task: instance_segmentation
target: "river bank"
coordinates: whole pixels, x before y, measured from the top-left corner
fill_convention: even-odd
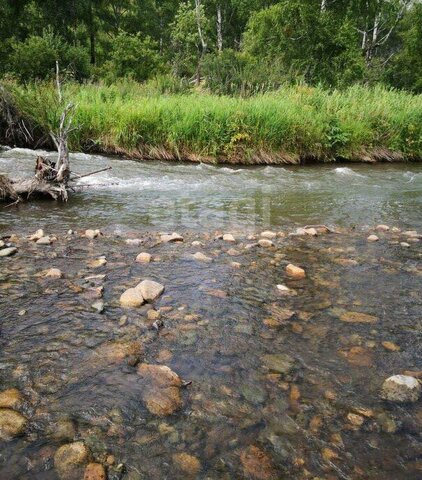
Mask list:
[[[76,103],[75,123],[78,127],[71,139],[71,148],[75,151],[124,155],[129,158],[157,160],[168,160],[245,165],[296,165],[342,161],[359,162],[394,162],[417,161],[422,159],[422,129],[420,120],[422,113],[422,97],[379,87],[369,88],[355,86],[345,90],[330,92],[322,89],[300,86],[283,88],[277,92],[242,98],[218,96],[205,93],[175,94],[148,91],[140,84],[127,82],[111,86],[67,84],[64,88],[65,99]],[[0,111],[0,141],[18,146],[34,148],[51,147],[48,132],[56,127],[60,113],[53,84],[40,83],[24,86],[6,82],[7,93],[3,92],[3,99],[7,99]],[[12,105],[12,125],[6,104]],[[22,120],[26,121],[26,127],[22,129]]]
[[[285,477],[293,479],[326,478],[409,479],[420,475],[421,400],[402,403],[385,399],[385,380],[396,373],[419,378],[421,234],[383,225],[367,229],[340,229],[332,234],[322,227],[245,234],[241,231],[181,231],[177,234],[131,231],[120,234],[101,232],[93,223],[90,230],[53,230],[25,233],[9,228],[0,252],[10,247],[9,256],[1,256],[0,308],[2,312],[0,362],[1,448],[0,475],[10,480],[83,478],[85,468],[93,479],[124,479],[249,478],[257,480]],[[1,423],[8,420],[8,439]]]

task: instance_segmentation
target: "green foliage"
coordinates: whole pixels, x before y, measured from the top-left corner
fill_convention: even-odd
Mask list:
[[[10,63],[10,71],[14,74],[22,81],[26,81],[51,78],[55,73],[55,66],[57,59],[63,70],[76,79],[82,79],[88,77],[89,73],[89,59],[87,53],[80,47],[67,44],[60,36],[55,34],[51,29],[46,29],[41,36],[31,36],[27,38],[25,42],[13,42],[11,46],[12,52],[9,59]]]
[[[278,91],[245,98],[199,94],[163,94],[162,82],[158,82],[156,92],[153,84],[142,85],[126,80],[113,86],[67,84],[63,93],[77,103],[75,123],[81,126],[72,136],[71,147],[77,151],[95,146],[101,151],[127,153],[141,152],[156,156],[158,152],[165,152],[166,157],[183,159],[192,156],[256,163],[260,158],[264,161],[280,162],[309,155],[322,161],[332,161],[336,159],[367,160],[380,151],[387,158],[390,151],[399,152],[411,158],[422,158],[422,97],[380,87],[372,88],[357,86],[341,91],[336,90],[330,93],[323,89],[304,86],[284,87]],[[23,114],[31,118],[46,131],[56,124],[60,110],[56,105],[54,83],[25,86],[9,85]]]
[[[157,43],[147,36],[143,38],[140,34],[132,35],[121,31],[113,40],[110,47],[111,51],[110,60],[107,60],[100,71],[101,76],[109,81],[113,81],[119,78],[128,77],[140,82],[144,81],[156,74],[161,73],[164,69],[163,61],[159,54]]]

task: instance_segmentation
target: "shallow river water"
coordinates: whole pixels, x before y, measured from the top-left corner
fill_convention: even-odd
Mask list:
[[[235,168],[134,162],[76,155],[72,166],[79,174],[111,164],[114,170],[83,180],[96,187],[74,195],[67,206],[42,201],[0,211],[0,236],[19,249],[13,257],[0,258],[0,392],[15,387],[23,398],[13,407],[28,419],[21,436],[0,442],[0,480],[33,480],[82,479],[85,460],[66,473],[60,472],[56,452],[62,445],[80,440],[89,450],[91,459],[106,466],[109,480],[205,479],[210,480],[323,479],[416,480],[422,476],[422,402],[397,404],[381,400],[380,389],[386,377],[406,372],[421,375],[422,253],[420,237],[406,230],[422,231],[422,168],[418,165],[239,169]],[[169,416],[156,415],[147,400],[163,403],[163,386],[139,374],[146,365],[166,365],[183,379],[178,408]],[[139,308],[122,308],[119,295],[145,278],[162,283],[166,290],[155,302]],[[11,171],[14,164],[29,172],[33,164],[33,153],[16,149],[0,155],[0,171]],[[338,232],[317,235],[289,235],[298,225],[326,223]],[[50,245],[38,245],[27,236],[39,228],[56,237]],[[279,232],[268,248],[256,244],[264,227]],[[161,243],[159,231],[176,231],[184,237],[181,243]],[[294,280],[285,273],[287,264],[298,265],[307,271],[304,279]],[[104,234],[92,240],[83,236],[86,227],[101,228]],[[151,263],[139,263],[134,260],[141,251],[152,254]],[[379,232],[373,228],[380,222],[397,227],[397,231]],[[62,278],[48,278],[43,272],[53,267],[61,270]],[[219,233],[233,233],[235,242],[224,241]],[[198,251],[209,257],[205,262],[192,257]],[[368,243],[367,236],[376,233],[380,241]],[[93,305],[104,302],[101,314]]]

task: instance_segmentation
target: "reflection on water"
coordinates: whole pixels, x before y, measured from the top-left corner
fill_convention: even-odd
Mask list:
[[[79,180],[79,186],[84,185],[66,206],[42,202],[19,206],[20,214],[9,210],[1,210],[0,228],[38,228],[40,223],[46,226],[66,228],[70,225],[85,227],[95,223],[99,228],[111,225],[141,229],[180,229],[235,228],[252,230],[256,227],[278,227],[296,223],[301,225],[325,223],[348,226],[372,225],[378,223],[393,223],[412,228],[419,220],[422,203],[422,164],[380,165],[325,166],[293,167],[267,167],[247,168],[153,162],[136,162],[75,153],[72,157],[72,170],[82,174],[111,164],[113,170]],[[0,171],[32,174],[36,152],[22,149],[15,149],[0,153]]]
[[[9,480],[58,479],[52,460],[59,445],[79,439],[86,443],[95,460],[106,465],[111,454],[115,461],[108,464],[109,479],[279,479],[416,479],[420,471],[422,404],[392,405],[381,400],[378,392],[384,379],[393,374],[420,370],[421,301],[420,290],[420,242],[410,242],[407,249],[398,243],[408,238],[397,233],[378,233],[381,241],[369,245],[363,232],[306,237],[276,238],[274,248],[244,247],[253,240],[239,235],[235,244],[187,231],[184,244],[157,244],[157,235],[144,236],[142,246],[130,246],[120,237],[103,237],[93,241],[75,236],[61,237],[51,246],[37,246],[25,239],[14,240],[19,249],[16,256],[1,260],[0,308],[1,312],[0,361],[1,390],[16,386],[26,399],[19,409],[30,421],[24,437],[0,444],[0,478]],[[134,355],[119,352],[138,341],[141,363],[167,365],[190,385],[182,390],[183,408],[169,417],[158,417],[147,410],[144,399],[149,386],[140,380]],[[121,292],[147,277],[165,284],[165,293],[153,307],[161,312],[162,329],[153,328],[146,308],[123,310],[118,303]],[[306,269],[307,279],[297,281],[286,278],[285,265],[291,262]],[[49,279],[38,276],[41,271],[53,267],[61,269],[65,278]],[[103,285],[105,310],[101,315],[91,307]],[[146,265],[133,262],[139,251],[150,251],[155,261]],[[372,315],[361,322],[344,321],[350,311]],[[211,263],[196,262],[191,255],[199,250],[213,259]],[[86,262],[104,255],[108,264],[97,268]],[[281,283],[293,290],[285,297],[275,288]],[[383,341],[397,346],[396,351],[384,347]],[[193,240],[203,243],[192,247]]]

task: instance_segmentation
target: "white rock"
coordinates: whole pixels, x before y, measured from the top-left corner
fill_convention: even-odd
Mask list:
[[[263,238],[269,239],[271,240],[277,237],[277,233],[276,233],[272,231],[263,231],[260,236]]]
[[[161,235],[161,240],[163,243],[176,242],[183,242],[184,240],[182,236],[175,232],[171,233],[173,234],[165,234]]]
[[[141,239],[126,239],[125,243],[128,245],[133,246],[140,246],[143,242],[143,240]]]
[[[398,227],[394,227],[390,230],[395,233],[400,233],[401,231]]]
[[[136,262],[141,263],[150,263],[152,258],[150,254],[146,252],[141,252],[136,258]]]
[[[263,238],[259,240],[258,243],[259,246],[265,248],[269,248],[275,245],[273,243],[272,241],[268,239]]]
[[[135,307],[133,308],[139,307],[145,303],[144,297],[143,296],[140,290],[136,288],[130,288],[123,293],[120,298],[120,302],[122,306],[127,307]]]
[[[199,241],[193,241],[191,244],[192,246],[197,247],[203,246],[203,243]]]
[[[401,233],[403,234],[401,235],[408,237],[417,237],[419,236],[417,232],[418,231],[406,231]]]
[[[377,231],[382,232],[386,232],[390,230],[390,227],[386,225],[381,224],[376,227],[376,229]]]
[[[367,239],[368,242],[375,242],[379,241],[379,237],[375,235],[370,235]]]
[[[85,232],[85,237],[92,240],[95,239],[98,235],[98,230],[87,229]]]
[[[10,248],[0,249],[0,257],[7,257],[15,254],[18,250],[16,247],[8,247]]]
[[[291,291],[290,290],[287,286],[283,285],[279,284],[281,285],[277,285],[277,289],[281,292],[287,293]]]
[[[395,402],[415,402],[419,399],[421,392],[421,385],[417,379],[413,377],[404,375],[394,375],[385,380],[382,386],[381,393],[381,398]]]
[[[165,287],[159,283],[154,281],[148,280],[144,280],[136,286],[136,290],[141,293],[142,297],[147,301],[151,302],[157,299],[163,292]]]
[[[34,234],[29,237],[29,240],[34,241],[36,241],[45,236],[44,231],[41,229],[37,230]]]
[[[223,238],[224,241],[233,243],[236,242],[236,241],[233,235],[231,234],[225,234],[224,233]]]
[[[3,248],[5,245],[4,241],[0,240],[0,248]]]
[[[409,243],[405,242],[401,242],[400,245],[401,247],[406,248],[410,248],[411,245]]]
[[[315,228],[311,227],[312,228],[308,228],[304,229],[306,234],[312,236],[317,236],[318,234],[317,230]]]
[[[211,258],[207,256],[201,252],[196,252],[193,256],[194,259],[198,261],[209,263],[212,262],[212,258]]]
[[[104,310],[104,302],[102,300],[98,300],[92,304],[92,308],[98,312],[98,313],[102,313]]]

